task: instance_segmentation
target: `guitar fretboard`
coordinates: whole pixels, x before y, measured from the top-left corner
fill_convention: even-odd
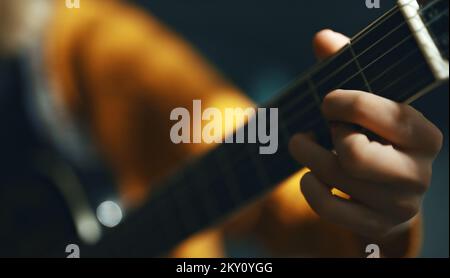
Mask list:
[[[400,7],[395,7],[351,40],[352,41],[333,57],[318,64],[282,92],[278,98],[263,106],[267,108],[273,107],[279,109],[279,148],[274,155],[259,155],[259,144],[222,144],[204,156],[189,162],[186,166],[166,180],[161,190],[153,195],[146,205],[128,217],[126,221],[105,236],[101,243],[93,248],[93,254],[101,254],[107,256],[147,256],[160,255],[188,236],[219,221],[252,200],[260,196],[303,167],[292,159],[288,152],[288,140],[294,134],[300,132],[314,132],[324,146],[330,147],[327,124],[320,113],[320,104],[327,93],[334,89],[348,89],[368,91],[399,102],[406,102],[418,94],[427,90],[438,81],[431,70],[427,60],[418,44],[417,40]],[[443,0],[427,1],[421,12],[421,16],[428,30],[433,30],[433,37],[439,37],[438,43],[448,41],[448,1]],[[446,49],[440,46],[443,54],[448,60],[448,44]]]

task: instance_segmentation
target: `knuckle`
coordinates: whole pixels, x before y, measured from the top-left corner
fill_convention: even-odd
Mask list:
[[[431,182],[432,172],[432,168],[431,164],[427,166],[422,166],[420,170],[412,177],[405,177],[404,179],[411,190],[412,191],[421,195],[425,194],[429,188]]]
[[[336,99],[338,96],[338,90],[335,90],[325,95],[324,99],[323,99],[321,107],[322,111],[326,117],[329,115],[330,115],[330,113],[334,104],[335,102],[336,104]]]
[[[427,192],[429,188],[429,184],[424,182],[414,182],[416,183],[411,183],[411,188],[413,191],[414,192],[423,195]]]
[[[414,187],[417,193],[421,194],[425,194],[428,190],[430,186],[431,182],[432,173],[432,169],[431,165],[428,167],[424,167],[427,169],[423,169],[424,173],[422,174],[421,178],[417,180],[414,184]]]
[[[426,119],[424,115],[419,112],[412,107],[404,104],[406,108],[404,113],[400,113],[399,119],[399,123],[405,128],[405,132],[409,132],[405,135],[413,139],[420,132],[424,132],[427,134],[426,139],[420,148],[433,156],[440,152],[444,140],[444,136],[440,129],[435,125],[427,119]],[[414,128],[418,128],[418,126],[421,126],[420,130],[414,130]]]
[[[359,173],[364,171],[364,165],[365,159],[363,154],[360,148],[355,144],[350,144],[345,147],[344,151],[345,152],[340,155],[340,160],[342,168],[348,173]]]
[[[413,166],[409,168],[403,169],[392,173],[392,177],[396,182],[397,188],[402,190],[401,194],[415,194],[420,196],[426,193],[431,183],[432,171],[432,164],[427,162],[428,163],[422,163],[419,161],[415,161]]]
[[[395,112],[392,112],[392,117],[396,124],[397,132],[402,138],[409,138],[413,141],[415,138],[415,130],[417,118],[416,116],[418,112],[414,108],[407,104],[400,103],[396,103],[396,108]]]
[[[413,129],[414,125],[413,120],[414,122],[414,117],[409,116],[412,114],[408,111],[412,108],[404,104],[397,104],[399,105],[399,109],[398,113],[394,116],[395,122],[396,120],[397,125],[396,125],[399,130],[398,132],[405,138],[413,138],[414,134]]]
[[[366,116],[367,110],[368,109],[372,106],[372,102],[370,98],[367,94],[362,93],[355,97],[355,98],[352,105],[351,104],[351,109],[350,113],[352,119],[362,119]]]
[[[430,149],[434,155],[438,154],[442,148],[444,139],[444,136],[442,132],[437,127],[433,125],[432,131],[431,134],[432,134],[431,139]]]

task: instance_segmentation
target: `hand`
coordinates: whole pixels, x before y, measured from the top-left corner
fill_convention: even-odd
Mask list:
[[[362,235],[372,237],[380,237],[393,230],[393,228],[409,220],[419,212],[423,197],[430,183],[432,170],[432,163],[441,148],[442,133],[420,113],[408,105],[400,104],[367,92],[336,90],[326,96],[321,107],[325,118],[330,122],[333,142],[335,151],[331,152],[318,145],[309,136],[298,134],[292,138],[289,146],[292,155],[304,166],[312,170],[304,176],[301,182],[301,190],[312,209],[320,216]],[[314,44],[317,55],[322,58],[335,52],[348,42],[347,37],[326,29],[315,36]],[[352,127],[357,124],[383,138],[383,143],[371,140],[363,133]],[[351,197],[347,199],[336,196],[331,193],[331,188],[337,188]]]

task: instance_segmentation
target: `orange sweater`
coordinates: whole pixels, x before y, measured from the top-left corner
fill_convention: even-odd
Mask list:
[[[83,0],[81,9],[67,9],[60,0],[55,9],[53,19],[46,32],[44,50],[45,64],[53,92],[57,92],[70,112],[80,121],[86,121],[96,145],[114,173],[123,201],[130,206],[134,206],[145,200],[146,195],[151,192],[151,181],[167,173],[185,158],[205,151],[210,146],[194,144],[175,145],[170,141],[169,132],[171,125],[169,118],[170,111],[176,107],[192,107],[192,99],[202,99],[203,107],[212,106],[219,107],[248,106],[252,104],[239,90],[224,79],[194,51],[193,47],[170,31],[154,18],[120,2],[111,0]],[[221,226],[203,232],[190,238],[173,251],[172,256],[189,257],[216,257],[225,256],[223,249],[224,236],[256,239],[274,256],[316,256],[320,257],[365,256],[365,246],[370,242],[318,218],[308,206],[298,190],[299,173],[279,186],[271,193],[234,216]],[[377,242],[385,256],[411,256],[417,253],[420,242],[420,224],[394,237]],[[82,89],[86,94],[79,94]]]

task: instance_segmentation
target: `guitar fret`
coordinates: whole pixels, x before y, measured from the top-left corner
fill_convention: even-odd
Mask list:
[[[341,50],[339,55],[330,62],[324,67],[317,70],[311,74],[308,83],[309,88],[315,91],[319,96],[320,100],[324,98],[329,92],[336,88],[336,85],[347,79],[353,73],[359,71],[356,67],[353,62],[353,58],[349,50],[348,45]],[[313,86],[311,88],[311,82]]]
[[[307,92],[311,94],[313,97],[318,107],[319,106],[320,106],[322,101],[321,97],[320,97],[316,86],[315,86],[313,81],[311,77],[309,75],[307,79],[308,80],[308,84],[309,90]]]
[[[363,69],[360,64],[358,59],[355,53],[351,44],[349,44],[349,48],[351,52],[357,66],[359,72],[360,72],[362,79],[363,79],[368,91],[369,92],[373,92],[373,91],[367,79]]]
[[[406,89],[411,86],[417,86],[421,89],[422,84],[429,84],[433,77],[432,73],[428,67],[426,67],[426,63],[421,63],[412,67],[404,74],[385,86],[385,87],[379,91],[384,95],[393,96],[394,100],[402,102],[406,100],[416,92],[408,92]],[[405,91],[401,94],[395,95],[397,93],[401,91]],[[416,80],[420,83],[411,82]]]

